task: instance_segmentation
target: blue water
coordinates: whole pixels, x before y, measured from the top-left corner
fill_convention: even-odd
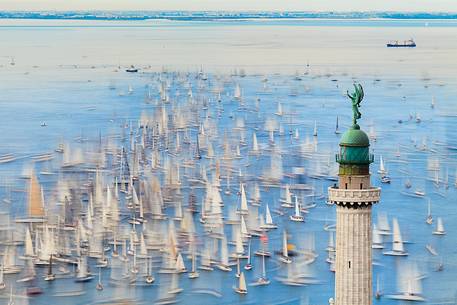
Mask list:
[[[293,166],[303,166],[311,173],[321,155],[331,160],[338,147],[339,137],[333,133],[337,115],[343,131],[350,123],[351,109],[343,91],[352,89],[353,80],[361,82],[365,91],[360,124],[367,133],[373,125],[378,139],[370,144],[376,159],[372,167],[372,184],[382,186],[382,200],[373,210],[374,217],[381,211],[398,218],[404,239],[411,242],[405,246],[410,255],[406,258],[387,257],[374,249],[372,258],[381,265],[374,266],[374,280],[379,274],[385,294],[396,292],[396,265],[402,261],[415,261],[427,276],[423,282],[423,293],[430,304],[453,298],[456,292],[457,255],[455,250],[457,226],[457,215],[455,205],[456,189],[453,185],[457,166],[457,152],[448,148],[457,146],[455,134],[457,123],[456,82],[444,64],[456,65],[442,54],[454,51],[450,45],[439,49],[400,51],[404,60],[404,66],[414,67],[395,75],[395,68],[403,64],[385,58],[386,66],[374,69],[346,66],[343,73],[338,65],[315,66],[311,60],[310,73],[297,82],[291,73],[274,74],[275,70],[257,72],[255,66],[246,78],[234,77],[224,88],[228,95],[223,95],[224,113],[218,125],[219,136],[235,125],[228,115],[245,118],[247,125],[246,139],[250,140],[254,123],[273,116],[278,100],[282,103],[285,112],[294,115],[281,118],[286,134],[275,138],[282,148],[285,173]],[[14,215],[21,215],[25,197],[25,182],[17,178],[31,155],[53,151],[62,138],[77,147],[89,147],[98,141],[98,136],[119,133],[119,125],[137,120],[143,110],[153,114],[155,107],[144,103],[145,86],[152,83],[152,93],[156,96],[158,65],[142,73],[131,74],[113,71],[117,65],[114,54],[129,59],[128,63],[140,65],[150,60],[161,60],[163,66],[178,66],[198,39],[182,42],[180,53],[165,54],[159,59],[142,54],[137,61],[128,55],[129,49],[119,43],[118,37],[133,37],[145,47],[146,36],[153,40],[162,34],[129,27],[88,32],[78,26],[73,30],[62,32],[61,26],[44,29],[18,28],[17,37],[29,37],[30,40],[13,39],[8,33],[1,71],[0,106],[2,110],[0,154],[13,153],[23,157],[15,162],[0,165],[0,181],[14,183],[12,207],[3,206],[4,211],[11,208]],[[277,274],[283,271],[274,259],[267,259],[267,273],[272,282],[269,286],[250,288],[247,296],[239,297],[231,288],[237,283],[233,273],[203,272],[198,280],[190,281],[185,274],[179,284],[186,290],[178,297],[182,304],[307,304],[325,304],[333,294],[333,275],[325,261],[328,233],[322,227],[336,218],[334,207],[326,205],[323,197],[302,224],[292,223],[285,217],[274,217],[280,227],[288,230],[292,236],[291,242],[301,248],[312,235],[319,258],[310,266],[323,284],[304,287],[288,287],[274,280]],[[114,295],[147,304],[156,299],[160,283],[169,281],[167,276],[156,276],[158,283],[150,287],[114,289],[107,284],[102,292],[95,291],[95,283],[77,284],[70,278],[48,283],[40,280],[37,284],[46,291],[43,295],[28,299],[29,304],[90,304],[109,299]],[[425,225],[427,200],[403,195],[405,178],[412,180],[413,188],[423,188],[431,200],[433,217],[442,217],[448,234],[441,237],[431,235],[434,226]],[[298,142],[287,135],[289,129],[299,128],[301,140],[311,139],[315,120],[318,126],[318,150],[311,159],[298,157]],[[439,158],[441,166],[440,177],[448,171],[450,188],[436,187],[426,178],[433,175],[427,169],[428,159]],[[241,85],[246,104],[252,106],[256,97],[260,97],[262,106],[258,114],[238,110],[238,104],[231,99],[235,81]],[[220,51],[225,48],[222,38],[214,38],[211,26],[199,25],[204,30],[187,29],[186,33],[202,40],[211,39]],[[384,159],[393,182],[389,185],[381,185],[377,173],[380,154]],[[264,156],[257,160],[250,159],[252,166],[245,168],[246,173],[255,176],[269,164],[269,156]],[[416,52],[415,56],[436,66],[431,76],[411,62],[407,52]],[[277,205],[280,195],[277,189],[262,189],[262,198],[272,206]],[[289,69],[304,72],[306,60],[293,53]],[[279,249],[282,233],[281,229],[269,233],[270,250]],[[71,298],[54,297],[56,291],[85,290],[85,295]],[[375,47],[352,48],[350,41],[344,48],[355,57],[372,51]],[[307,178],[307,182],[323,193],[332,182]],[[213,288],[222,293],[222,298],[192,293],[199,288]],[[267,74],[271,94],[263,96],[261,79]],[[40,177],[48,195],[56,178]],[[255,269],[246,274],[248,283],[257,276],[260,260],[254,259]],[[214,53],[199,56],[202,65],[211,67]],[[16,277],[7,275],[7,287],[13,282],[18,294],[24,292],[21,284],[14,283]],[[175,39],[184,33],[175,33],[173,28],[186,26],[173,24],[165,30]],[[440,255],[433,258],[424,247],[430,242]],[[260,144],[267,147],[268,135],[260,130],[258,136]],[[422,151],[415,148],[413,140],[420,146],[424,140],[430,150]],[[174,82],[170,92],[178,90],[185,96],[186,90]],[[399,304],[382,297],[373,304]],[[135,90],[132,95],[119,96],[120,91],[126,92],[129,85]],[[435,273],[436,264],[442,259],[445,270]],[[423,120],[420,124],[408,118],[418,113]],[[79,145],[74,139],[81,136],[91,141]],[[216,72],[210,68],[208,83],[214,82]],[[236,203],[236,196],[224,197],[224,202]],[[73,61],[64,62],[67,57],[78,61],[78,68],[72,68]],[[357,34],[353,39],[358,47],[364,44]],[[9,59],[13,54],[18,64],[10,67]],[[343,22],[328,27],[333,31],[338,31]],[[276,21],[268,21],[275,34],[277,29]],[[252,34],[258,28],[246,26],[246,31]],[[289,27],[295,30],[298,21],[290,21]],[[263,60],[271,62],[275,59],[264,54]],[[297,96],[289,96],[292,87],[297,90]],[[436,101],[436,108],[429,107],[433,96]],[[399,145],[401,154],[399,158],[394,155]],[[277,52],[287,56],[279,45]],[[109,84],[115,84],[116,90],[109,90]],[[48,127],[40,127],[41,121],[46,121]],[[390,26],[400,32],[394,21]],[[256,239],[252,248],[257,249],[259,245]],[[305,46],[303,52],[308,53],[310,46]],[[12,29],[1,28],[2,34]],[[243,28],[245,24],[241,22],[235,26]],[[138,48],[131,46],[132,52],[138,52]],[[108,270],[101,277],[108,279]],[[81,31],[90,36],[83,39]],[[391,248],[387,238],[385,248]],[[195,89],[196,79],[191,78]],[[182,68],[188,72],[196,69]],[[45,270],[36,269],[41,275]],[[32,62],[39,66],[33,69]]]

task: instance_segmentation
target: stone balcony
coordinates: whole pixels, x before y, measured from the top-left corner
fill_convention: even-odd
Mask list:
[[[341,189],[333,186],[328,188],[328,201],[331,203],[348,203],[351,205],[357,204],[355,205],[373,204],[378,203],[380,199],[381,188],[377,187],[371,187],[367,189]]]

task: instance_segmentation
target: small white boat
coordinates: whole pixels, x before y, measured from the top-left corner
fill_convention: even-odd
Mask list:
[[[234,287],[235,292],[236,292],[240,294],[247,294],[247,288],[245,278],[245,276],[243,272],[241,272],[239,279],[238,287]]]
[[[425,191],[424,191],[420,189],[416,189],[414,192],[414,196],[415,195],[419,197],[422,197],[426,195]]]
[[[268,203],[266,204],[265,217],[265,224],[261,225],[261,229],[268,229],[266,230],[273,229],[277,229],[278,227],[273,221],[269,207]]]
[[[376,299],[380,299],[383,294],[381,289],[380,286],[379,275],[377,275],[376,280],[376,286],[375,297]]]
[[[394,300],[415,301],[422,302],[426,299],[421,295],[422,293],[421,277],[417,269],[417,265],[404,263],[399,266],[397,273],[397,284],[398,294],[388,295],[387,297]]]
[[[251,239],[249,239],[248,250],[248,260],[245,266],[244,265],[244,269],[248,271],[252,269],[253,265],[252,267],[251,260]]]
[[[384,248],[382,236],[379,231],[376,225],[376,224],[373,225],[372,238],[372,248],[375,249],[382,249]]]
[[[385,175],[387,175],[387,171],[386,171],[384,162],[382,156],[380,156],[380,161],[378,173],[384,176]]]
[[[443,222],[441,217],[438,217],[437,220],[437,225],[435,231],[433,231],[433,234],[436,235],[445,235],[446,233],[445,229],[444,228]]]
[[[292,261],[288,254],[288,250],[287,233],[285,229],[283,232],[283,233],[282,254],[279,256],[279,260],[284,263],[289,264],[292,262]]]
[[[433,223],[433,218],[431,212],[431,203],[429,198],[428,200],[428,208],[427,212],[426,223],[430,225]]]
[[[384,255],[397,256],[407,256],[408,252],[405,251],[401,234],[400,228],[398,222],[396,218],[394,218],[393,221],[393,233],[392,250],[390,251],[383,252]]]
[[[438,254],[431,244],[428,244],[425,246],[426,248],[429,252],[431,254],[434,256],[437,256]]]
[[[267,278],[266,274],[265,257],[264,255],[262,258],[262,272],[261,276],[257,279],[257,281],[249,285],[254,286],[262,286],[270,284],[270,280]]]
[[[192,253],[192,267],[191,271],[188,276],[191,279],[195,279],[199,277],[199,273],[196,269],[196,255],[194,250]]]
[[[304,218],[301,214],[299,206],[298,199],[299,198],[295,197],[295,211],[294,215],[290,215],[290,220],[297,222],[304,222]]]

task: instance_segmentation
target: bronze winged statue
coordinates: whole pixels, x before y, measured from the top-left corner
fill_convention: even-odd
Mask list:
[[[359,84],[354,84],[355,92],[351,95],[348,90],[347,92],[347,96],[351,99],[352,103],[353,117],[353,124],[356,125],[357,123],[357,119],[361,119],[361,114],[359,110],[360,104],[364,96],[363,87]]]

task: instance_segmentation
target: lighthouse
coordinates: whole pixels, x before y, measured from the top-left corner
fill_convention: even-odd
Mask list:
[[[372,305],[372,206],[380,201],[380,188],[371,186],[369,168],[374,159],[369,149],[370,145],[369,138],[356,122],[362,117],[359,108],[364,95],[362,85],[356,84],[354,93],[348,95],[352,102],[353,118],[352,126],[342,135],[339,146],[339,151],[336,156],[336,160],[339,164],[339,182],[333,186],[328,188],[328,197],[330,202],[336,205],[336,254],[335,277],[335,299],[331,301],[336,305]]]

